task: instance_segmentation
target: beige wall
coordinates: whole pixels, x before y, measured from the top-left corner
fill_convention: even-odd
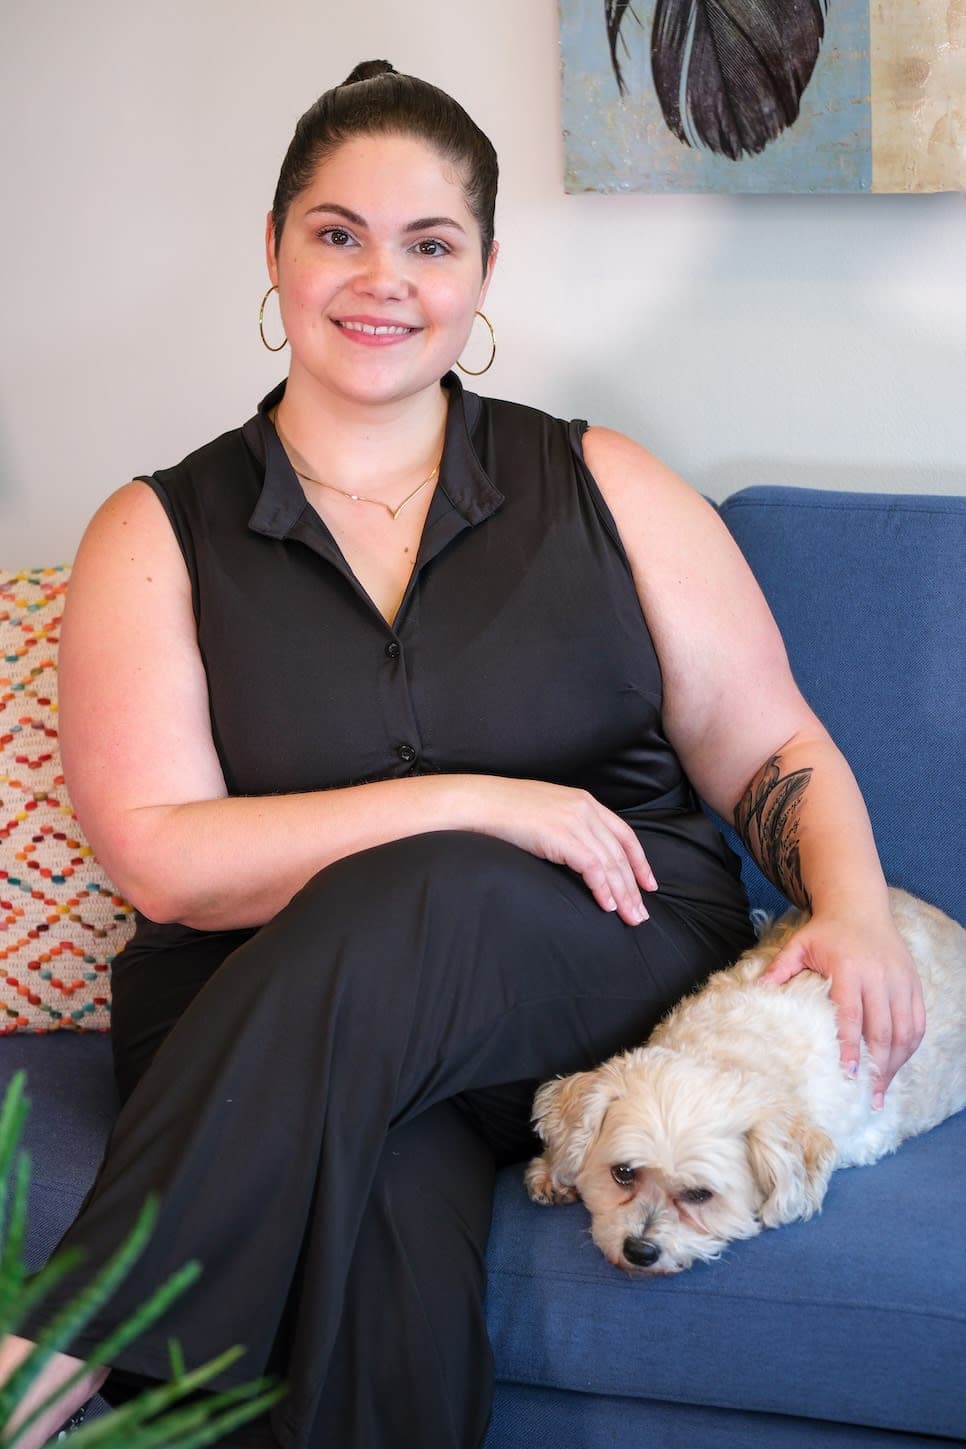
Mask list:
[[[368,0],[363,4],[265,0],[5,0],[0,23],[0,164],[5,200],[0,277],[0,567],[68,558],[97,502],[133,473],[167,465],[209,437],[244,420],[281,370],[259,344],[255,316],[264,285],[262,222],[294,120],[321,89],[341,79],[357,59],[378,54],[451,90],[491,134],[501,155],[500,267],[487,304],[500,341],[496,365],[481,383],[488,391],[615,425],[639,437],[712,496],[755,482],[966,492],[966,201],[962,195],[764,198],[563,195],[556,0]]]

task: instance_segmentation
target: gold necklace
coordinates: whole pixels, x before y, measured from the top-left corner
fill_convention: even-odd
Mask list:
[[[277,415],[273,420],[276,431],[289,459],[290,464],[297,477],[309,483],[329,489],[349,500],[379,506],[389,513],[391,519],[395,522],[404,507],[436,477],[441,464],[441,455],[429,475],[424,479],[394,508],[382,500],[370,498],[350,492],[324,480],[306,474],[297,469],[291,457],[291,447],[278,426]]]

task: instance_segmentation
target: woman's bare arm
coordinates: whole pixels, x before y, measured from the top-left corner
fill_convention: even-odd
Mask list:
[[[626,437],[593,428],[585,436],[585,454],[615,518],[631,564],[642,605],[661,663],[665,694],[664,725],[694,785],[723,818],[732,819],[764,871],[791,900],[811,908],[814,920],[799,940],[798,963],[829,974],[839,1010],[843,1060],[847,1070],[857,1057],[861,1030],[879,1066],[884,1086],[917,1044],[923,1029],[921,998],[912,963],[891,923],[886,889],[867,812],[849,766],[795,685],[780,634],[751,571],[715,511],[673,474]]]

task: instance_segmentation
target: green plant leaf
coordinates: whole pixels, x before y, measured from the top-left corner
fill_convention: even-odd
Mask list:
[[[3,1234],[6,1221],[6,1210],[11,1164],[21,1139],[24,1125],[29,1108],[29,1103],[25,1096],[26,1073],[21,1069],[11,1079],[6,1090],[0,1115],[0,1238]]]
[[[170,1339],[168,1346],[172,1380],[180,1380],[185,1374],[186,1370],[184,1356],[179,1342],[175,1339]]]
[[[23,1254],[26,1226],[27,1203],[30,1175],[30,1159],[26,1153],[19,1153],[15,1159],[13,1197],[9,1225],[0,1256],[0,1323],[5,1318],[10,1304],[15,1301],[22,1288],[26,1274],[23,1261]],[[7,1195],[7,1181],[5,1178],[2,1195],[5,1203]]]
[[[84,1255],[78,1248],[60,1251],[36,1274],[22,1282],[20,1289],[5,1309],[0,1321],[0,1333],[16,1332],[18,1327],[33,1311],[51,1289],[71,1272],[75,1270],[83,1260]]]

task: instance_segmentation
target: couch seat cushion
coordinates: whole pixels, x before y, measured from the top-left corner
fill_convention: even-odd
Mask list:
[[[821,1217],[733,1245],[719,1262],[666,1279],[634,1280],[607,1264],[589,1239],[584,1207],[538,1208],[527,1200],[518,1168],[500,1173],[489,1250],[488,1318],[499,1379],[506,1383],[707,1408],[715,1407],[966,1438],[966,1224],[957,1189],[966,1181],[966,1112],[872,1167],[835,1173]],[[0,1040],[0,1087],[22,1066],[32,1107],[24,1137],[33,1165],[27,1253],[32,1268],[43,1263],[75,1215],[92,1181],[116,1111],[108,1036],[61,1034],[16,1037]]]
[[[966,1112],[873,1166],[834,1174],[822,1216],[732,1245],[720,1261],[665,1279],[635,1280],[607,1264],[587,1236],[587,1214],[581,1205],[543,1209],[527,1201],[518,1168],[501,1174],[489,1255],[489,1321],[500,1381],[705,1407],[722,1407],[966,1438],[966,1221],[958,1191],[966,1180]]]
[[[0,1092],[19,1069],[26,1072],[26,1094],[30,1108],[22,1143],[31,1157],[31,1181],[26,1250],[27,1265],[33,1270],[43,1264],[75,1217],[99,1165],[117,1109],[109,1035],[102,1033],[58,1032],[46,1035],[24,1034],[0,1039]]]

